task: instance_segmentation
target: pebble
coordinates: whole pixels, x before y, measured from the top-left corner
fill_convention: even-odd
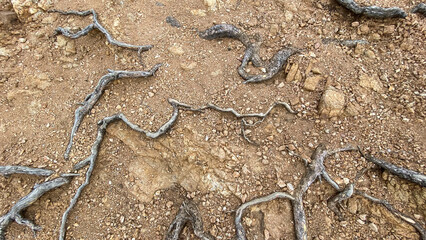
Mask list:
[[[10,51],[7,49],[3,47],[0,47],[0,56],[9,57],[10,55]]]
[[[173,46],[168,49],[170,53],[177,55],[182,55],[184,52],[183,48],[180,46]]]
[[[385,26],[383,32],[385,34],[392,34],[395,30],[395,25],[387,25],[389,26]]]
[[[285,11],[284,13],[284,17],[286,22],[291,22],[293,20],[293,16],[294,16],[293,12],[289,11]],[[286,26],[282,26],[284,27],[288,27],[287,24]]]
[[[326,89],[321,98],[319,106],[319,110],[321,115],[331,117],[339,116],[342,112],[345,105],[345,95],[340,91],[331,86]]]
[[[368,25],[363,24],[359,26],[359,30],[361,34],[367,34],[369,33],[369,29]]]
[[[215,11],[217,8],[217,4],[216,0],[204,0],[204,4],[210,9],[208,10]]]
[[[8,25],[13,23],[13,22],[17,21],[17,16],[15,12],[13,11],[0,11],[0,23],[4,25]]]
[[[372,223],[371,223],[368,225],[370,228],[371,229],[375,232],[378,232],[378,228],[376,224]]]
[[[371,59],[375,59],[376,56],[375,55],[373,51],[371,50],[366,50],[364,53],[365,56]]]
[[[192,15],[197,16],[203,17],[206,16],[206,11],[201,9],[194,9],[190,11]]]

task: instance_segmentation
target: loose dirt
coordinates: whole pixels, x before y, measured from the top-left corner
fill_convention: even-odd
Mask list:
[[[355,144],[397,165],[425,173],[426,157],[426,72],[425,17],[410,13],[406,19],[378,20],[355,16],[333,1],[237,0],[205,1],[217,4],[209,6],[201,0],[116,1],[106,0],[53,1],[49,8],[68,10],[95,9],[102,24],[120,41],[136,45],[153,44],[155,48],[143,53],[143,67],[136,52],[110,45],[101,33],[93,31],[86,36],[73,40],[54,35],[54,29],[60,26],[78,30],[92,22],[89,17],[66,16],[41,11],[18,21],[4,21],[0,27],[0,164],[50,168],[60,173],[68,171],[74,164],[88,156],[96,135],[97,121],[118,112],[125,114],[129,120],[145,129],[155,130],[169,118],[172,110],[168,97],[197,107],[211,102],[222,107],[231,107],[241,112],[265,112],[275,101],[286,101],[300,113],[293,115],[279,107],[262,122],[245,133],[259,145],[251,145],[240,136],[240,122],[234,116],[207,110],[202,113],[181,112],[177,124],[161,139],[151,140],[139,135],[120,122],[108,128],[90,185],[86,188],[68,220],[67,239],[162,239],[185,196],[192,198],[198,204],[206,229],[218,239],[230,239],[234,236],[233,211],[248,200],[277,191],[293,192],[305,170],[304,163],[295,154],[308,157],[319,143],[325,143],[330,149]],[[336,193],[326,182],[315,182],[304,197],[310,239],[419,239],[415,229],[391,214],[384,208],[358,197],[353,197],[344,204],[344,221],[340,221],[327,207],[327,199]],[[263,41],[261,55],[267,59],[284,46],[291,45],[303,51],[291,57],[286,69],[269,81],[258,84],[243,84],[236,70],[244,53],[244,47],[239,41],[228,39],[207,41],[198,37],[197,32],[220,23],[233,24],[249,34],[259,34]],[[358,187],[376,197],[386,199],[398,209],[424,223],[426,214],[426,189],[398,178],[381,169],[373,168],[358,183]],[[294,239],[293,218],[290,203],[284,199],[250,208],[243,220],[249,239]],[[58,235],[61,217],[76,189],[85,180],[79,176],[72,183],[48,193],[26,210],[24,215],[44,228],[36,235],[40,239],[55,239]],[[69,160],[63,158],[73,121],[74,111],[108,69],[123,70],[150,69],[155,63],[164,63],[155,76],[144,79],[122,79],[110,84],[103,96],[83,122],[76,136]],[[33,185],[45,179],[16,174],[7,178],[0,177],[0,213],[4,214],[20,198],[28,193]],[[342,185],[353,178],[364,167],[374,167],[354,153],[342,153],[328,159],[325,165],[330,175]],[[328,116],[329,110],[319,111],[320,99],[328,88],[343,95],[342,108]],[[14,223],[8,228],[7,239],[33,239],[33,233],[29,229]],[[362,4],[376,4],[382,6],[398,6],[408,12],[416,3],[406,0],[366,1]],[[323,39],[355,40],[364,39],[370,43],[352,48],[328,42]],[[195,239],[191,229],[186,228],[181,239]],[[13,11],[10,2],[2,0],[1,11]],[[168,17],[179,22],[180,27],[172,26]]]

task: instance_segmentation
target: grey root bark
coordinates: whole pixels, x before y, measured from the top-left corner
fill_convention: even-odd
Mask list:
[[[109,70],[108,69],[109,73],[101,77],[98,83],[93,92],[87,95],[80,107],[76,108],[73,126],[70,135],[70,139],[63,157],[68,160],[73,143],[73,140],[76,133],[84,118],[90,111],[102,95],[105,89],[110,82],[122,78],[137,78],[153,76],[157,70],[161,67],[162,64],[156,64],[153,68],[148,71],[121,71]]]
[[[233,115],[238,119],[241,119],[241,134],[244,139],[251,144],[257,144],[250,140],[246,135],[245,130],[247,126],[252,126],[261,123],[270,113],[275,107],[279,106],[283,106],[289,113],[293,114],[297,114],[298,112],[292,109],[288,103],[284,102],[276,102],[269,107],[265,113],[254,113],[242,114],[238,112],[232,108],[222,108],[216,105],[209,103],[207,105],[196,108],[184,103],[182,103],[174,99],[169,99],[169,102],[176,104],[176,106],[183,108],[188,111],[201,112],[204,110],[209,109],[224,113],[229,113]],[[259,120],[253,124],[248,124],[245,118],[259,118]]]
[[[252,200],[243,204],[237,209],[235,217],[235,225],[236,235],[237,240],[247,240],[246,233],[242,224],[242,218],[244,210],[249,207],[262,203],[267,202],[274,200],[278,198],[284,199],[288,199],[292,201],[296,200],[293,196],[287,193],[283,192],[277,192],[261,197]]]
[[[240,29],[230,24],[218,24],[220,25],[215,25],[208,29],[199,33],[200,37],[207,40],[211,40],[221,38],[232,38],[240,41],[246,48],[242,62],[238,69],[239,75],[245,80],[244,83],[256,83],[268,80],[274,77],[283,67],[286,63],[288,58],[299,51],[295,48],[287,47],[280,50],[267,62],[264,62],[259,55],[259,51],[261,43],[258,39],[253,41],[251,41],[249,36]],[[255,67],[261,68],[265,68],[265,73],[254,75],[248,73],[245,69],[249,62],[252,62]]]
[[[205,240],[213,240],[214,237],[204,231],[202,219],[197,206],[193,202],[192,200],[186,199],[182,204],[175,218],[170,225],[166,234],[164,238],[166,240],[178,240],[181,233],[185,226],[189,223],[191,224],[193,230],[195,235],[200,239]]]
[[[137,125],[132,123],[122,114],[118,114],[111,116],[105,118],[98,122],[98,127],[97,136],[92,146],[91,151],[91,155],[85,159],[79,162],[74,166],[74,170],[79,170],[85,166],[90,165],[86,172],[85,182],[78,188],[68,207],[64,213],[62,219],[60,230],[60,234],[59,239],[64,240],[66,236],[66,225],[68,216],[71,211],[77,202],[79,197],[86,186],[90,183],[90,179],[95,166],[95,163],[98,156],[100,146],[102,142],[108,126],[110,124],[117,121],[122,121],[129,127],[133,130],[143,134],[147,137],[154,139],[159,137],[163,135],[170,130],[177,120],[179,112],[178,106],[172,102],[171,103],[173,110],[172,115],[169,120],[160,127],[157,131],[153,132],[147,131],[142,129]]]
[[[312,162],[308,165],[307,170],[305,174],[301,179],[299,184],[295,190],[294,196],[295,200],[293,202],[293,211],[295,226],[296,238],[299,240],[306,240],[308,236],[307,229],[306,218],[303,205],[303,197],[306,192],[312,183],[323,174],[325,170],[324,163],[325,158],[331,154],[322,143],[315,150],[311,157]],[[343,151],[353,151],[350,147],[333,151],[332,153]]]
[[[44,169],[40,168],[36,168],[21,166],[0,166],[0,175],[8,176],[12,174],[24,174],[40,176],[49,176],[53,174],[55,172],[52,170]]]
[[[424,15],[425,17],[426,15],[426,4],[424,3],[420,3],[414,7],[411,12],[414,13],[419,13]]]
[[[52,190],[62,186],[65,184],[69,183],[71,177],[59,177],[54,179],[53,179],[43,183],[34,185],[33,190],[27,195],[19,200],[16,204],[12,206],[8,213],[0,217],[0,240],[5,240],[5,233],[7,228],[9,224],[13,221],[17,222],[19,224],[27,226],[34,232],[41,230],[41,227],[38,226],[30,220],[23,218],[20,213],[22,211],[28,207],[36,201],[42,196],[46,193]]]
[[[125,48],[137,50],[139,54],[150,49],[154,46],[150,45],[134,45],[118,41],[112,37],[112,36],[100,23],[97,16],[96,12],[92,9],[91,10],[81,11],[70,11],[52,10],[48,11],[58,13],[64,15],[70,15],[85,16],[92,15],[93,19],[93,23],[89,25],[82,30],[75,33],[73,33],[66,29],[59,26],[55,31],[57,34],[61,34],[67,37],[74,39],[83,36],[87,35],[92,29],[97,29],[106,36],[107,39],[110,44]]]
[[[360,151],[361,155],[368,161],[375,164],[380,167],[399,177],[420,185],[420,186],[425,187],[426,187],[426,175],[422,174],[418,172],[401,167],[395,165],[383,160],[374,157],[368,154],[365,154]]]
[[[364,192],[357,190],[355,190],[355,194],[356,194],[365,198],[377,204],[379,204],[383,206],[394,215],[400,218],[412,226],[418,231],[420,235],[420,239],[425,240],[426,240],[426,231],[422,225],[418,221],[411,217],[401,212],[394,208],[391,204],[384,200],[379,199],[371,196]]]
[[[388,18],[404,18],[408,15],[403,10],[397,7],[385,8],[380,7],[376,6],[372,6],[362,7],[357,4],[354,0],[336,0],[338,3],[350,11],[357,15],[361,15],[372,18],[377,18],[381,19]]]

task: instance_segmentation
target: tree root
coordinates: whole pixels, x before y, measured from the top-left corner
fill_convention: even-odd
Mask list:
[[[362,191],[355,189],[355,184],[358,180],[364,173],[366,169],[363,169],[355,178],[354,183],[350,183],[341,191],[337,184],[332,185],[338,192],[336,195],[328,200],[328,206],[338,217],[341,222],[343,220],[343,216],[337,207],[338,204],[341,205],[341,202],[350,198],[354,194],[359,195],[375,203],[383,205],[387,209],[394,215],[402,219],[406,222],[414,227],[419,233],[422,240],[426,240],[426,231],[422,225],[417,221],[413,218],[401,212],[396,209],[390,204],[387,201],[375,198]],[[417,184],[421,185],[423,187],[424,182],[421,180],[425,179],[425,175],[423,175],[417,172],[400,167],[394,165],[383,160],[378,159],[370,155],[364,154],[358,146],[359,152],[366,160],[375,164],[387,170],[395,175]],[[333,180],[330,181],[334,182]]]
[[[69,206],[63,215],[62,220],[60,231],[60,240],[65,240],[67,218],[70,212],[76,203],[84,188],[89,184],[91,175],[95,166],[95,162],[98,156],[100,146],[104,137],[107,128],[110,123],[115,122],[119,120],[123,122],[133,130],[145,134],[146,137],[154,139],[159,137],[169,131],[176,121],[179,113],[179,109],[177,105],[172,102],[169,103],[173,106],[173,111],[172,115],[168,121],[160,127],[157,131],[153,132],[147,131],[142,129],[138,126],[132,123],[122,114],[118,114],[107,117],[98,122],[98,127],[97,136],[92,146],[91,151],[91,155],[85,159],[77,163],[73,168],[74,170],[78,170],[88,165],[90,166],[86,172],[86,176],[85,181],[78,189],[71,201]]]
[[[180,103],[180,102],[174,99],[169,99],[169,102],[174,104],[179,107],[183,107],[186,110],[199,112],[207,109],[211,109],[220,112],[226,113],[230,113],[236,117],[237,119],[241,119],[241,134],[244,139],[251,144],[258,145],[246,136],[245,130],[247,126],[253,126],[258,124],[264,121],[264,120],[276,106],[283,106],[289,113],[293,114],[297,114],[298,112],[292,109],[288,103],[284,102],[276,102],[270,106],[268,110],[264,113],[254,113],[242,114],[238,112],[232,108],[222,108],[216,105],[209,103],[207,105],[197,108],[195,108],[189,105],[184,103]],[[261,118],[253,124],[248,124],[245,118]]]
[[[423,187],[426,187],[426,175],[422,174],[418,172],[401,167],[399,167],[388,162],[380,159],[378,159],[368,154],[364,154],[359,148],[360,153],[366,160],[375,164],[382,168],[387,170],[391,173],[399,177],[415,183],[418,184]]]
[[[375,203],[380,204],[386,208],[388,210],[394,215],[400,218],[415,228],[419,233],[422,240],[426,240],[426,231],[418,221],[417,221],[413,218],[403,213],[402,213],[396,209],[390,204],[387,201],[376,198],[371,196],[364,192],[357,190],[355,190],[355,194],[356,194],[365,198]]]
[[[382,18],[404,18],[408,15],[403,10],[397,7],[385,8],[380,7],[376,6],[361,7],[353,0],[336,0],[338,3],[350,11],[357,15],[363,15],[367,17],[384,19]]]
[[[137,50],[139,55],[142,52],[151,49],[154,45],[134,45],[121,42],[114,39],[111,35],[98,21],[96,12],[92,8],[91,10],[81,11],[72,11],[52,10],[48,11],[51,12],[58,13],[64,15],[70,15],[85,16],[92,15],[93,19],[93,23],[89,25],[82,30],[75,33],[73,33],[66,29],[59,26],[55,31],[57,34],[61,34],[67,37],[74,39],[87,35],[92,29],[97,29],[105,35],[109,43],[120,47],[132,49]]]
[[[166,235],[164,239],[167,240],[178,240],[180,234],[187,223],[190,222],[196,236],[203,240],[213,240],[214,237],[204,231],[202,219],[198,209],[196,205],[191,200],[187,199],[182,204],[175,218],[170,225]]]
[[[220,38],[231,38],[239,40],[246,48],[244,56],[241,64],[238,68],[239,75],[245,80],[243,83],[256,83],[268,80],[275,76],[283,67],[285,65],[288,58],[299,51],[295,48],[287,47],[280,50],[266,63],[259,57],[259,49],[261,44],[259,38],[253,42],[251,42],[249,37],[241,30],[233,25],[229,24],[219,24],[221,25],[216,25],[204,31],[199,32],[199,36],[204,39],[209,40]],[[255,67],[263,68],[265,74],[254,75],[248,74],[245,68],[249,62],[252,62]]]
[[[269,195],[257,198],[243,204],[237,209],[235,219],[235,226],[236,230],[237,240],[246,240],[246,234],[243,226],[241,222],[242,218],[243,212],[246,208],[262,203],[266,202],[271,201],[278,198],[286,198],[291,200],[292,201],[296,200],[293,196],[287,193],[283,192],[276,192]]]
[[[311,157],[312,162],[308,166],[307,172],[305,174],[302,178],[298,186],[295,190],[294,196],[295,200],[293,202],[293,212],[295,224],[296,238],[299,240],[303,240],[307,239],[307,230],[306,219],[303,206],[303,196],[313,182],[318,178],[323,175],[325,171],[324,162],[325,158],[330,155],[338,152],[347,151],[351,151],[354,149],[351,147],[343,148],[332,151],[328,151],[324,145],[320,144],[315,150]]]
[[[108,70],[109,73],[101,77],[98,83],[93,92],[86,96],[84,101],[80,107],[76,109],[75,114],[74,123],[70,135],[70,139],[63,157],[68,160],[73,143],[73,139],[83,119],[90,111],[102,95],[104,90],[111,81],[122,78],[136,78],[153,76],[162,64],[156,64],[153,68],[148,71],[122,71]]]
[[[17,222],[19,224],[27,226],[35,233],[41,229],[41,228],[28,219],[24,219],[20,214],[20,212],[28,207],[46,193],[65,184],[69,183],[71,177],[59,177],[40,184],[35,184],[32,191],[27,195],[19,200],[9,211],[7,214],[3,215],[0,219],[0,240],[5,240],[5,233],[7,228],[9,224],[13,221]]]
[[[414,13],[419,13],[424,15],[425,17],[426,15],[426,4],[424,3],[420,3],[414,7],[411,12]]]
[[[368,44],[370,43],[366,40],[360,39],[362,40],[343,40],[332,38],[326,38],[322,39],[323,44],[326,44],[333,43],[348,47],[353,48],[357,46],[359,44]]]
[[[34,168],[22,166],[0,166],[0,175],[8,176],[12,174],[25,174],[41,176],[49,176],[53,174],[54,172],[55,171],[46,169],[38,168]]]

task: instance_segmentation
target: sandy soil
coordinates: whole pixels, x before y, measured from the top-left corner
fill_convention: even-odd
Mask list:
[[[196,106],[212,103],[244,112],[265,112],[275,101],[286,101],[300,113],[293,115],[278,107],[260,124],[250,128],[247,135],[259,145],[251,145],[240,136],[240,122],[234,116],[209,110],[199,113],[181,111],[178,122],[169,133],[159,139],[151,140],[139,135],[120,122],[108,128],[92,179],[69,218],[67,239],[161,239],[186,196],[198,203],[207,230],[218,239],[230,239],[234,236],[233,211],[245,201],[276,191],[293,191],[305,171],[304,162],[293,155],[309,156],[319,143],[325,143],[331,149],[353,144],[395,164],[426,173],[426,107],[426,22],[423,16],[410,13],[406,19],[373,20],[353,15],[332,0],[311,1],[261,0],[220,0],[210,7],[201,0],[116,1],[108,0],[54,1],[49,7],[64,10],[95,9],[102,23],[117,40],[133,44],[153,44],[154,48],[142,54],[144,66],[140,63],[136,52],[109,45],[101,33],[93,31],[86,36],[73,40],[54,35],[54,29],[60,26],[78,30],[91,23],[90,17],[65,16],[41,11],[28,18],[0,25],[0,165],[19,165],[50,168],[59,173],[69,171],[74,164],[88,156],[96,135],[97,121],[120,111],[144,129],[155,130],[171,116],[172,108],[166,99],[171,98]],[[386,209],[355,196],[344,203],[345,221],[339,221],[325,203],[336,192],[324,182],[315,182],[304,197],[310,239],[419,239],[414,228],[391,215]],[[401,179],[371,165],[354,153],[342,153],[328,159],[325,165],[331,176],[342,185],[353,179],[359,170],[365,167],[371,168],[356,187],[388,201],[401,211],[413,216],[424,224],[426,213],[426,189]],[[197,32],[219,23],[234,24],[249,34],[259,34],[263,41],[261,54],[267,59],[284,46],[291,45],[303,51],[291,57],[286,68],[271,80],[258,84],[243,84],[236,70],[245,50],[240,42],[230,39],[208,41],[198,37]],[[291,204],[284,200],[277,200],[250,209],[243,220],[250,239],[294,239]],[[61,217],[76,189],[85,180],[82,175],[67,185],[45,195],[25,211],[24,215],[44,228],[37,235],[39,239],[57,239]],[[78,104],[90,93],[108,69],[127,70],[148,69],[157,63],[164,63],[155,76],[142,79],[121,79],[113,82],[79,128],[69,161],[62,158]],[[44,182],[44,178],[16,175],[0,179],[0,214],[4,213],[36,183]],[[344,95],[344,109],[335,117],[321,115],[318,108],[323,92],[331,86]],[[33,239],[33,233],[29,229],[13,223],[8,230],[6,239]],[[365,1],[361,2],[389,6],[399,6],[408,12],[417,3],[406,0]],[[324,39],[365,39],[370,43],[351,48],[332,43],[324,43]],[[165,21],[167,16],[173,16],[182,25],[178,29]],[[306,78],[320,78],[313,90],[307,86]],[[181,239],[195,239],[191,229],[186,228]],[[1,11],[10,11],[13,7],[8,1],[2,0]],[[289,77],[292,65],[295,72]]]

